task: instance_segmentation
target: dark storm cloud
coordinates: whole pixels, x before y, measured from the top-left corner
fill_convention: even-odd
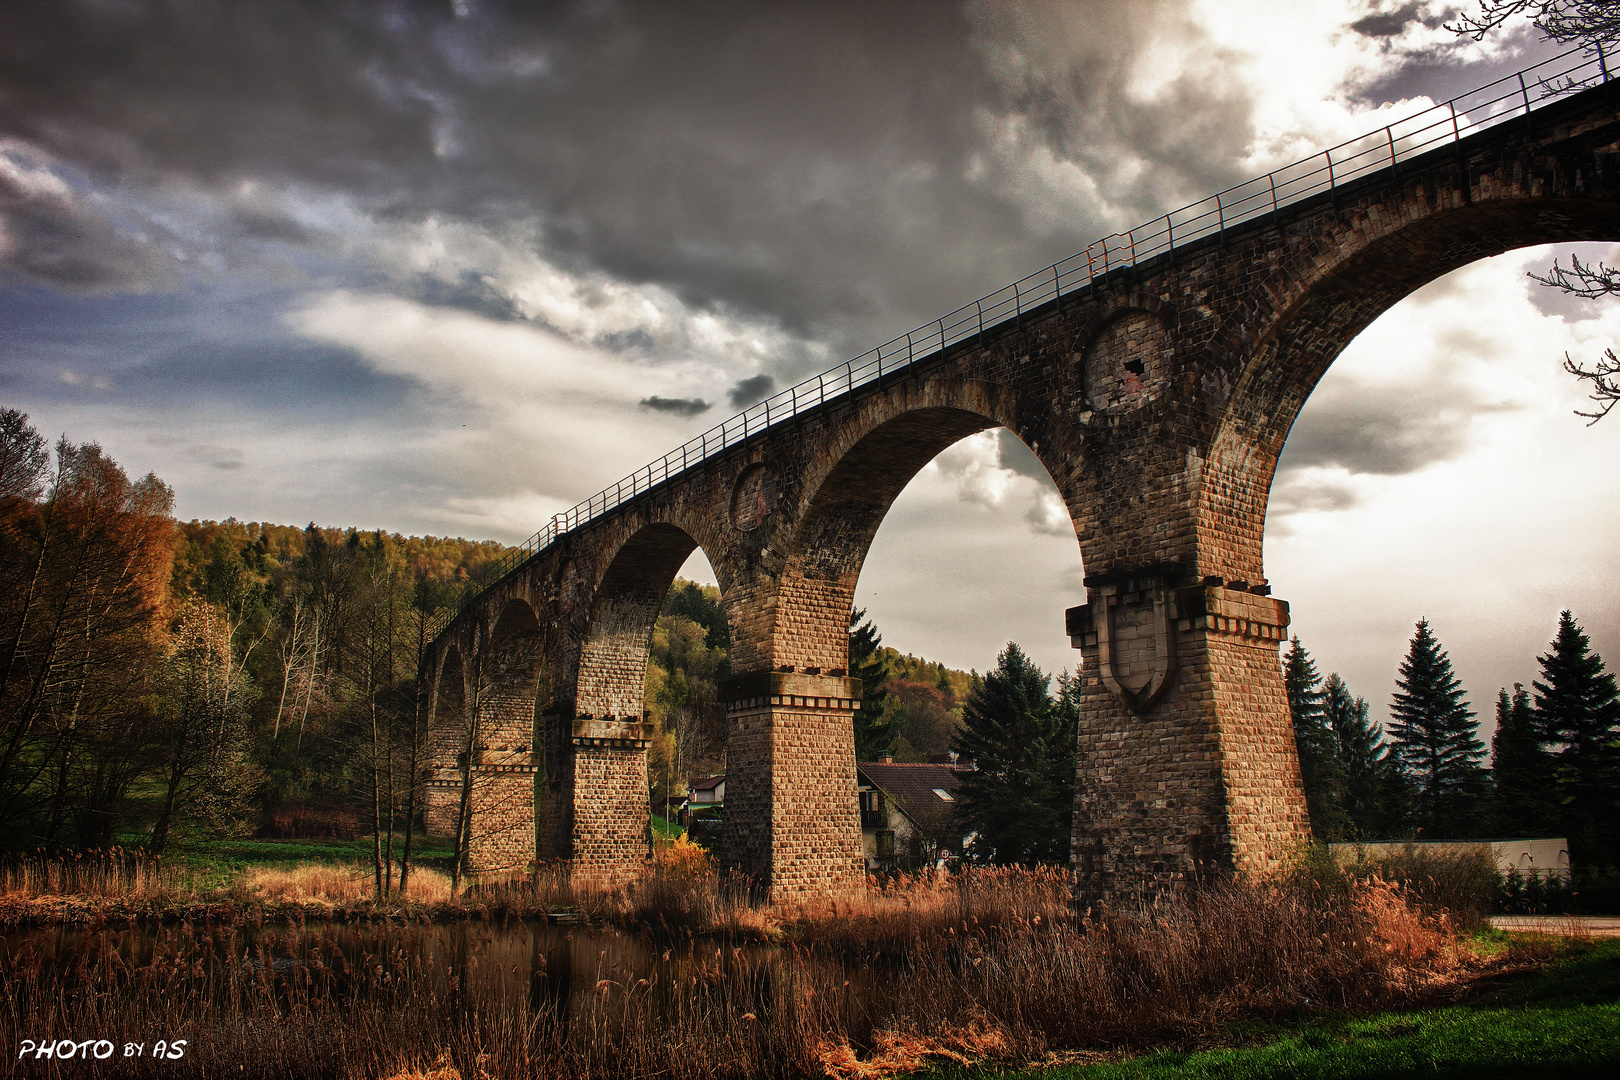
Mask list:
[[[744,409],[763,400],[774,392],[776,384],[774,379],[769,375],[761,374],[741,380],[730,389],[727,399],[733,408]]]
[[[453,220],[508,237],[515,222],[535,223],[547,257],[568,269],[663,285],[693,305],[768,318],[845,350],[860,347],[1083,246],[1098,235],[1233,180],[1228,168],[1249,143],[1250,93],[1224,74],[1218,58],[1140,101],[1126,90],[1133,63],[1151,42],[1198,33],[1172,3],[1042,5],[890,3],[468,5],[464,19],[449,4],[348,2],[248,4],[184,0],[128,5],[52,0],[0,8],[0,131],[84,173],[100,189],[209,203],[188,217],[204,223],[174,245],[232,266],[251,260],[254,245],[303,244],[341,252],[355,223],[302,217],[265,204],[265,192],[331,198],[374,228]],[[37,200],[6,215],[26,222],[30,250],[58,250],[47,265],[11,251],[10,272],[63,286],[162,281],[171,269],[101,241],[73,216],[79,204]],[[1032,185],[1020,153],[1079,168],[1119,202],[1112,211]]]
[[[1519,408],[1515,404],[1484,402],[1466,384],[1441,382],[1429,387],[1382,386],[1370,387],[1341,382],[1320,391],[1303,412],[1288,439],[1278,468],[1337,467],[1354,474],[1401,475],[1416,472],[1430,465],[1454,458],[1468,449],[1471,424],[1474,416]]]
[[[711,408],[712,404],[697,398],[681,398],[673,399],[653,396],[641,400],[638,404],[642,407],[679,416],[687,417],[701,414]]]
[[[1351,23],[1349,28],[1365,36],[1375,38],[1390,38],[1399,36],[1410,22],[1420,19],[1427,5],[1419,0],[1415,0],[1393,10],[1385,12],[1376,12]]]

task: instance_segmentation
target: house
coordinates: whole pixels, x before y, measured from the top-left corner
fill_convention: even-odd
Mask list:
[[[683,827],[689,824],[691,810],[719,810],[723,808],[726,777],[722,774],[707,777],[693,782],[689,787],[687,796],[678,808],[678,821]],[[713,813],[708,817],[717,817]]]
[[[857,764],[857,785],[865,859],[868,870],[918,869],[940,865],[941,860],[960,854],[967,841],[954,821],[962,768],[945,759],[921,763],[895,763],[890,760]]]

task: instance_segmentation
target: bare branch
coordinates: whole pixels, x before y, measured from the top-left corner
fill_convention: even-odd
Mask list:
[[[1591,384],[1590,399],[1599,403],[1601,407],[1595,412],[1576,411],[1576,415],[1588,418],[1590,426],[1605,417],[1620,399],[1620,358],[1612,348],[1605,350],[1604,354],[1593,368],[1588,369],[1576,363],[1566,354],[1563,367],[1567,372]]]
[[[1526,275],[1544,286],[1555,288],[1580,298],[1593,299],[1620,294],[1620,268],[1611,268],[1601,263],[1594,265],[1582,263],[1577,256],[1571,255],[1571,268],[1565,270],[1556,260],[1550,271],[1544,275],[1532,273]]]

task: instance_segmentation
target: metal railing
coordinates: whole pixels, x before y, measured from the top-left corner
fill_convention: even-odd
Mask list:
[[[1591,49],[1581,46],[1294,163],[1229,188],[1129,230],[1102,238],[1082,251],[760,402],[553,518],[540,531],[481,570],[463,594],[457,610],[564,535],[781,422],[902,371],[1005,320],[1015,319],[1057,298],[1083,292],[1099,278],[1268,216],[1280,224],[1282,208],[1385,170],[1398,177],[1400,161],[1530,113],[1536,104],[1610,80],[1602,46]]]

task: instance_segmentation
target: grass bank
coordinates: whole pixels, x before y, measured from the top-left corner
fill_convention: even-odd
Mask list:
[[[1467,1000],[1416,1010],[1387,1010],[1364,1016],[1341,1013],[1315,1014],[1288,1024],[1237,1024],[1220,1036],[1243,1045],[1201,1050],[1167,1049],[1124,1060],[1013,1071],[954,1068],[930,1073],[934,1080],[1193,1080],[1268,1080],[1272,1078],[1407,1077],[1612,1077],[1620,1075],[1620,940],[1554,946],[1527,940],[1518,945],[1521,954],[1554,953],[1544,967],[1483,975],[1465,988]]]

